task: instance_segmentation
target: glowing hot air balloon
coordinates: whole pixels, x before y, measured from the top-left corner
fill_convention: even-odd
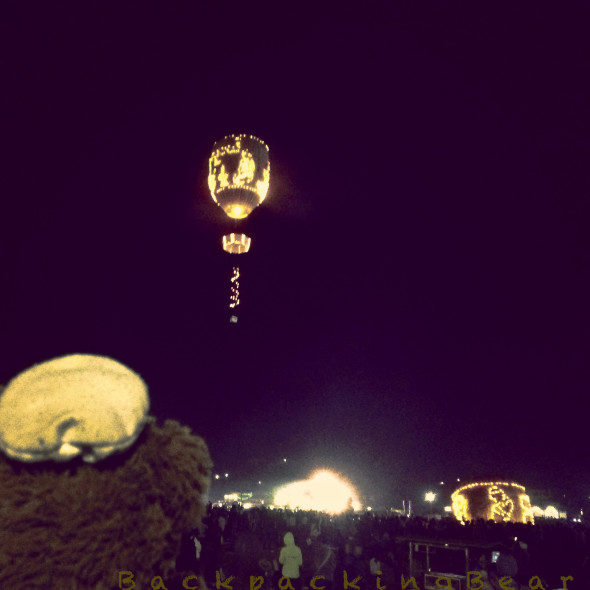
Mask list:
[[[478,519],[493,520],[497,522],[518,522],[525,523],[534,521],[530,500],[523,486],[513,482],[493,481],[486,482],[476,482],[464,485],[454,491],[451,497],[452,501],[452,510],[457,519],[463,521]]]
[[[209,171],[208,182],[213,200],[219,205],[231,219],[242,219],[246,217],[259,205],[263,202],[267,195],[269,185],[270,165],[268,154],[268,147],[260,140],[250,135],[229,135],[214,144],[214,148],[209,161]]]
[[[221,207],[228,217],[237,221],[245,218],[259,205],[264,201],[268,193],[270,173],[270,163],[266,144],[254,136],[242,134],[227,136],[214,144],[213,151],[209,161],[209,171],[208,182],[213,200]],[[243,233],[238,232],[222,236],[222,249],[231,254],[243,254],[249,251],[252,239]],[[230,319],[231,324],[237,322],[236,312],[240,302],[239,293],[240,268],[233,265],[231,280],[230,308],[233,313]]]

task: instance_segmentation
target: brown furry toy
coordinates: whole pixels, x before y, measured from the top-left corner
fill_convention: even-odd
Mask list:
[[[113,588],[183,588],[201,588],[197,572],[183,571],[177,563],[183,537],[198,528],[206,508],[212,464],[205,442],[181,424],[169,420],[160,426],[148,415],[149,401],[146,385],[137,374],[111,358],[92,355],[69,355],[34,366],[13,379],[0,394],[0,589],[5,590],[107,590]]]

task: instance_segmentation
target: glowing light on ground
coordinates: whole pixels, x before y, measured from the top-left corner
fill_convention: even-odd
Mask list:
[[[291,483],[277,490],[274,499],[274,505],[305,510],[313,510],[336,514],[343,512],[350,509],[361,510],[361,505],[355,488],[338,474],[325,470],[314,472],[309,479]]]
[[[532,512],[533,516],[537,517],[552,518],[565,518],[567,513],[560,512],[553,506],[547,506],[544,510],[538,506],[532,506]]]

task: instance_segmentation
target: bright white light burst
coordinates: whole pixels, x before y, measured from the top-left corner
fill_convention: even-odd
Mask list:
[[[274,499],[274,505],[305,510],[313,510],[336,514],[343,512],[349,509],[360,510],[361,506],[356,489],[337,474],[326,470],[321,470],[312,474],[309,479],[291,483],[277,490]]]

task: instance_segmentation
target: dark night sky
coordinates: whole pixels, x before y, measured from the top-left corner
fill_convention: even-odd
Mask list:
[[[314,464],[343,469],[368,497],[398,504],[442,480],[499,474],[532,488],[564,489],[570,497],[590,494],[586,438],[590,348],[588,202],[589,121],[588,46],[584,15],[561,5],[556,13],[528,3],[465,8],[388,2],[307,10],[277,3],[268,10],[225,1],[207,9],[195,3],[21,3],[4,9],[0,33],[2,62],[1,123],[4,167],[1,177],[0,281],[2,285],[0,383],[32,364],[71,352],[111,355],[140,373],[150,387],[153,414],[180,419],[206,438],[218,469],[246,478],[300,477]],[[245,222],[254,246],[243,259],[242,308],[238,325],[228,325],[230,256],[220,250],[220,235],[233,227],[207,193],[207,164],[213,142],[230,133],[253,133],[270,146],[271,182],[268,200]]]

